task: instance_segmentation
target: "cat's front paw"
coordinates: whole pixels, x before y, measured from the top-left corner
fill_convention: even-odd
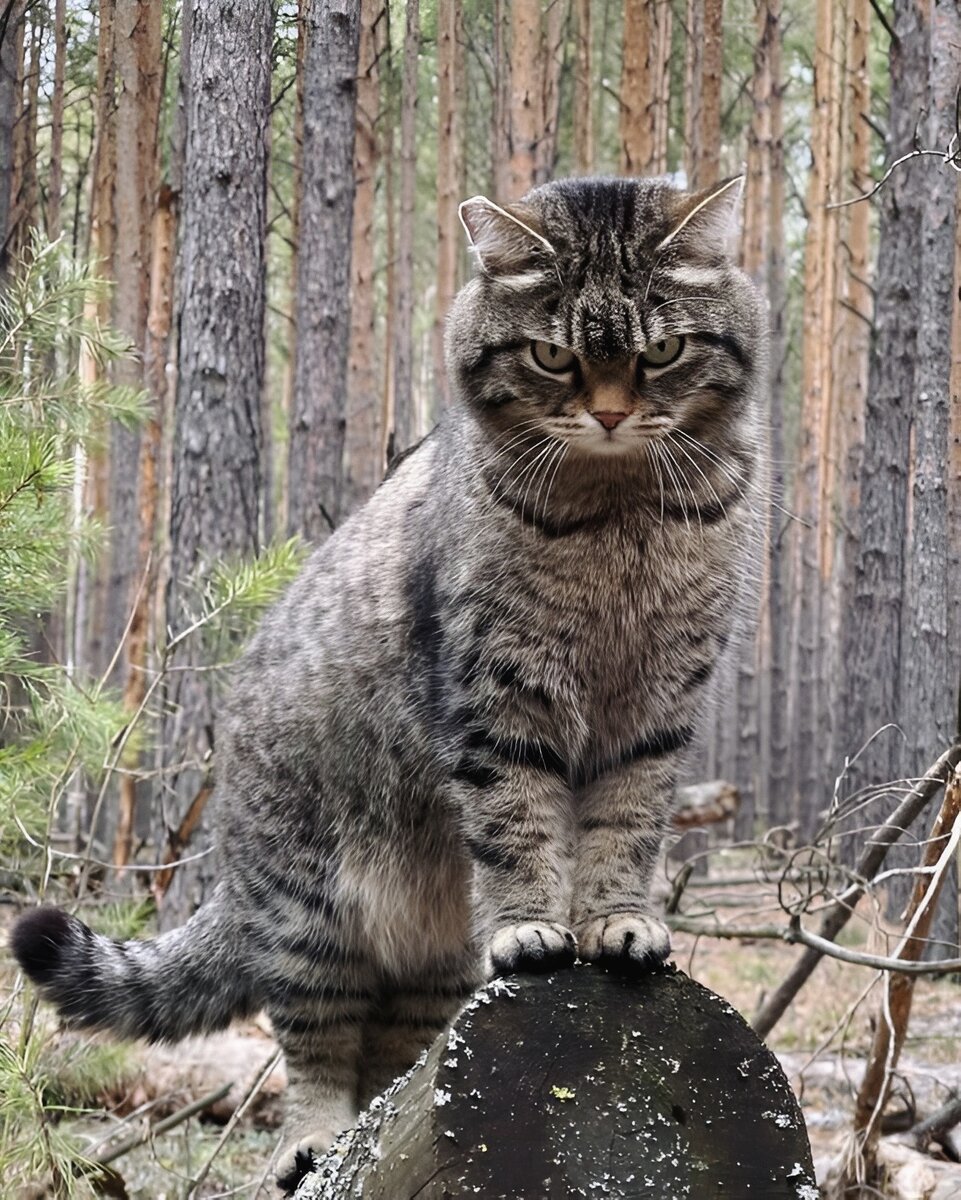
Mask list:
[[[669,931],[662,922],[651,916],[635,913],[617,913],[589,920],[577,929],[579,954],[582,961],[607,960],[640,967],[654,967],[668,958],[671,948]]]
[[[502,927],[495,932],[489,943],[485,959],[485,970],[488,977],[522,971],[534,971],[538,972],[571,966],[576,959],[577,945],[573,933],[563,925],[551,923],[527,922]]]

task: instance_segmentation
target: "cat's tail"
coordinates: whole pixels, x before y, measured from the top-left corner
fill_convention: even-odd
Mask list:
[[[10,947],[23,970],[66,1021],[75,1027],[104,1030],[122,1038],[145,1038],[152,1041],[170,1041],[223,1028],[236,1016],[248,1015],[258,1007],[244,969],[242,940],[223,891],[219,886],[211,898],[185,925],[151,940],[121,942],[95,933],[81,921],[59,909],[45,905],[27,912],[13,925]]]

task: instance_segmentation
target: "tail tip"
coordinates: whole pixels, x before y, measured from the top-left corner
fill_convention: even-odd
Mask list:
[[[63,950],[72,937],[76,920],[60,909],[50,906],[42,906],[24,913],[14,924],[10,937],[10,948],[19,965],[33,982],[41,985],[51,981],[61,963]]]

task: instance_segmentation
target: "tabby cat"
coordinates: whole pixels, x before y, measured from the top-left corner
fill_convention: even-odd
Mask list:
[[[223,1027],[234,1017],[266,1009],[285,1053],[290,1082],[282,1186],[290,1186],[368,1100],[408,1067],[485,975],[599,959],[654,965],[669,954],[668,930],[650,911],[647,893],[679,765],[705,710],[712,676],[731,630],[751,539],[753,499],[762,473],[760,398],[764,355],[763,314],[755,289],[730,256],[739,180],[690,195],[662,180],[586,179],[546,184],[504,209],[479,196],[460,209],[479,269],[453,302],[445,346],[454,404],[434,431],[320,549],[256,634],[239,667],[219,728],[217,773],[220,879],[215,894],[184,927],[147,942],[115,943],[57,909],[40,908],[21,917],[12,944],[23,968],[72,1025],[167,1041]]]

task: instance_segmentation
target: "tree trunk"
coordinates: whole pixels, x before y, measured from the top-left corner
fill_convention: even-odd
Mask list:
[[[115,121],[116,155],[114,182],[114,323],[142,356],[145,343],[151,257],[150,239],[157,188],[157,134],[162,70],[161,7],[150,0],[117,0],[114,17],[114,62],[118,84]],[[111,656],[123,641],[142,580],[137,577],[139,532],[138,514],[140,431],[116,425],[111,431],[108,504],[111,527],[110,574],[107,598],[106,653]],[[114,364],[114,382],[136,388],[143,385],[142,360],[127,358]],[[122,666],[118,674],[125,679],[127,671]]]
[[[446,318],[456,291],[462,239],[458,217],[463,163],[463,137],[462,126],[463,24],[460,0],[439,0],[437,12],[438,28],[438,129],[437,152],[437,221],[438,239],[433,342],[433,358],[436,412],[446,409],[450,399],[444,357],[443,341]]]
[[[576,37],[573,117],[573,141],[575,171],[581,175],[589,175],[593,170],[594,159],[593,100],[594,95],[591,12],[591,0],[575,0]]]
[[[493,116],[491,124],[491,182],[494,198],[503,202],[511,196],[512,192],[510,115],[511,111],[511,73],[509,48],[510,39],[508,15],[504,0],[494,0],[493,15]]]
[[[0,286],[6,273],[8,265],[12,210],[15,197],[12,187],[15,163],[18,70],[17,37],[22,38],[23,0],[16,0],[7,13],[0,48]]]
[[[719,156],[721,141],[721,96],[723,61],[723,0],[688,0],[687,77],[685,125],[686,165],[689,189],[701,189],[718,181],[720,168]]]
[[[510,10],[511,18],[510,67],[510,168],[509,195],[501,199],[519,198],[536,184],[539,141],[543,136],[543,91],[544,65],[541,61],[541,0],[513,0]]]
[[[63,178],[64,86],[65,82],[66,28],[65,0],[55,0],[54,31],[55,50],[53,88],[51,100],[51,135],[46,228],[48,238],[55,241],[61,234],[61,210]]]
[[[478,992],[418,1066],[369,1109],[299,1187],[298,1200],[356,1196],[371,1200],[432,1200],[455,1195],[551,1197],[597,1194],[608,1196],[708,1197],[757,1195],[769,1200],[793,1200],[816,1193],[809,1146],[800,1110],[778,1062],[726,1002],[670,967],[633,978],[592,967],[580,967],[548,976],[530,976],[495,982]]]
[[[835,31],[838,17],[836,0],[818,0],[816,23],[814,118],[812,124],[812,162],[807,194],[808,227],[805,243],[802,400],[801,429],[793,507],[800,520],[793,525],[793,559],[792,668],[793,703],[790,721],[794,734],[792,764],[802,836],[811,835],[823,797],[823,762],[819,754],[822,668],[821,625],[826,540],[832,532],[831,514],[828,510],[831,434],[834,419],[831,349],[834,343],[837,215],[826,206],[836,199],[838,114],[837,107],[838,88]]]
[[[841,709],[845,722],[844,748],[855,751],[877,733],[849,773],[847,792],[900,777],[900,734],[893,728],[881,733],[882,727],[903,717],[899,689],[902,677],[901,631],[908,502],[908,456],[916,383],[916,362],[919,313],[915,303],[921,292],[923,192],[932,174],[926,163],[910,165],[894,173],[881,190],[879,252],[875,292],[875,316],[865,417],[864,451],[860,482],[860,537],[856,561],[850,564],[844,630],[844,682]],[[891,91],[888,124],[891,156],[898,156],[910,150],[923,101],[918,94],[918,81],[927,77],[927,35],[920,8],[908,0],[897,0],[892,17],[897,37],[890,42]]]
[[[563,49],[569,14],[569,3],[565,0],[548,0],[542,23],[542,48],[539,56],[542,72],[541,96],[543,109],[541,119],[542,133],[537,143],[535,177],[536,183],[541,184],[553,178],[556,164],[560,111],[560,91],[562,72]]]
[[[350,311],[350,256],[345,249],[351,245],[354,191],[353,158],[360,15],[359,0],[316,0],[307,8],[304,74],[304,160],[298,255],[296,366],[289,457],[289,530],[316,542],[324,539],[340,520],[343,498],[343,462]]]
[[[377,127],[380,105],[380,91],[376,50],[377,26],[386,16],[383,0],[362,0],[358,66],[354,163],[355,187],[351,260],[350,355],[348,367],[348,399],[345,445],[345,513],[365,502],[381,480],[383,467],[379,446],[380,389],[375,326],[376,315],[374,234],[376,179],[379,156]]]
[[[664,173],[667,168],[668,118],[672,11],[669,0],[624,0],[623,47],[620,102],[621,173],[628,175],[640,176]]]
[[[406,23],[403,64],[401,127],[400,202],[397,232],[396,309],[394,320],[394,426],[391,456],[410,447],[417,438],[413,406],[413,320],[414,298],[414,247],[417,155],[416,128],[418,89],[418,58],[420,45],[419,0],[408,0],[406,7]]]
[[[191,0],[185,19],[191,21],[187,98],[188,109],[178,307],[180,337],[174,431],[170,576],[167,591],[167,625],[174,637],[190,624],[190,582],[222,557],[252,554],[258,549],[261,493],[261,396],[264,372],[266,177],[270,103],[270,70],[274,9],[260,0]],[[186,813],[196,812],[207,794],[214,705],[213,676],[178,669],[168,678],[164,747],[169,774],[165,776],[156,842],[182,852],[176,836]],[[179,868],[162,910],[162,925],[177,925],[202,897],[214,874],[209,858]],[[201,650],[187,642],[175,665],[185,667],[202,662]]]

